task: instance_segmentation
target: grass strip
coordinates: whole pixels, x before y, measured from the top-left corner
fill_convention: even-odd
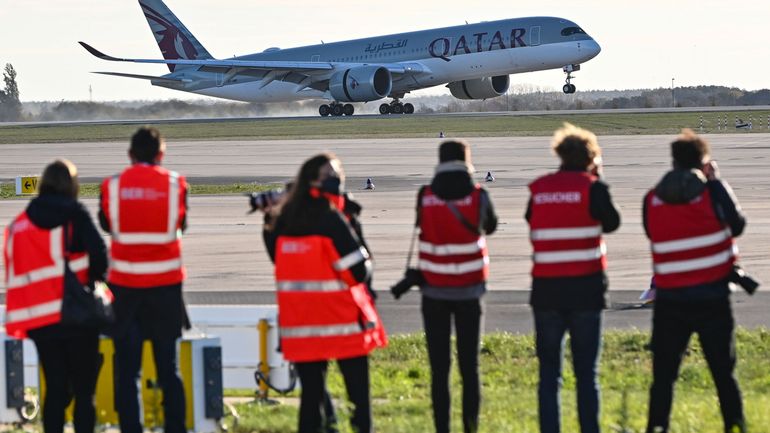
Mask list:
[[[548,136],[565,121],[590,129],[599,135],[674,134],[685,126],[699,131],[701,115],[705,133],[738,133],[734,127],[717,129],[717,115],[724,120],[725,113],[697,112],[583,114],[578,111],[573,114],[550,114],[526,116],[465,116],[459,115],[320,118],[232,120],[160,124],[156,125],[169,140],[225,140],[314,139],[434,137],[442,130],[446,136],[460,137],[501,136]],[[72,142],[126,141],[139,126],[135,125],[100,124],[96,125],[54,125],[0,126],[0,144]],[[740,112],[729,112],[727,125],[732,125],[735,117],[754,120],[754,128],[751,132],[770,132],[765,123],[770,111],[748,110]]]
[[[253,192],[258,192],[281,187],[283,185],[273,184],[245,183],[234,183],[230,184],[190,184],[190,195],[218,195],[243,194]],[[79,198],[95,198],[99,196],[100,185],[96,183],[85,183],[80,185],[80,189]],[[0,199],[27,199],[32,196],[15,196],[15,183],[0,183]]]
[[[483,394],[480,432],[538,432],[537,397],[538,366],[533,336],[496,333],[484,335],[480,359]],[[376,432],[381,433],[406,433],[432,431],[430,388],[430,374],[423,334],[393,337],[387,349],[374,352],[370,362],[371,388]],[[600,371],[602,391],[602,408],[601,423],[603,431],[631,433],[644,431],[651,378],[651,355],[647,348],[649,333],[640,331],[609,331],[604,333],[604,343]],[[716,392],[699,344],[694,338],[682,366],[677,384],[670,432],[707,433],[723,431]],[[741,329],[737,332],[738,365],[736,373],[743,392],[745,412],[752,433],[770,433],[770,368],[767,361],[770,355],[770,332],[766,329],[749,330]],[[296,431],[297,409],[295,404],[267,405],[248,403],[236,406],[241,418],[235,426],[229,418],[233,433],[287,433]],[[571,357],[568,348],[565,358],[562,411],[562,432],[578,432],[575,392],[576,385],[571,366]],[[341,433],[352,433],[348,420],[352,409],[346,404],[344,384],[337,368],[333,366],[329,371],[328,386],[337,404]],[[452,431],[461,431],[461,382],[454,358],[452,377]]]

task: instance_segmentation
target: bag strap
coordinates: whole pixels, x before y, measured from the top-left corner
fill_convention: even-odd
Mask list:
[[[464,227],[470,231],[475,234],[481,234],[480,228],[472,225],[460,212],[454,204],[448,201],[444,202],[453,215]]]

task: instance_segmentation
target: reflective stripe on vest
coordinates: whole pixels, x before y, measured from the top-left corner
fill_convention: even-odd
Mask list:
[[[547,252],[535,252],[533,255],[533,262],[540,264],[550,264],[588,261],[600,259],[606,253],[606,245],[602,242],[599,247],[579,250],[571,250]]]
[[[177,172],[169,171],[169,186],[167,226],[166,232],[159,233],[157,232],[143,232],[122,233],[120,229],[119,195],[120,181],[120,176],[116,176],[111,179],[109,185],[109,209],[111,220],[111,228],[113,239],[121,244],[130,245],[145,244],[160,245],[172,242],[179,238],[179,232],[177,228],[179,216],[179,176]]]
[[[322,292],[343,291],[348,290],[348,286],[344,281],[336,280],[320,280],[318,281],[277,281],[276,285],[279,291],[315,291]]]
[[[570,228],[560,228],[538,229],[532,230],[530,234],[531,240],[535,241],[558,240],[563,240],[586,239],[595,238],[601,236],[602,232],[602,227],[598,224],[597,226]]]
[[[88,269],[89,265],[89,257],[87,254],[77,259],[69,261],[69,265],[71,272],[76,273]]]
[[[121,260],[111,259],[110,266],[116,271],[127,274],[140,275],[149,275],[162,273],[176,271],[182,268],[182,259],[174,259],[161,261],[139,262],[132,262]]]
[[[43,317],[60,312],[61,310],[62,302],[61,298],[44,303],[25,308],[14,309],[6,312],[6,322],[10,323],[26,321]]]
[[[348,269],[360,262],[364,261],[369,259],[369,254],[367,250],[362,246],[356,250],[350,253],[336,261],[333,265],[334,269],[338,271],[343,271]]]
[[[279,329],[280,337],[287,338],[329,337],[334,336],[346,336],[361,333],[363,330],[360,324],[356,322],[351,323],[319,326],[310,326],[282,327]]]
[[[477,241],[473,242],[458,244],[435,244],[422,240],[419,243],[419,251],[425,253],[437,256],[447,256],[456,255],[475,254],[483,251],[486,246],[486,241],[484,237],[480,237]]]
[[[489,256],[485,256],[475,260],[458,263],[436,263],[423,258],[419,259],[418,265],[419,269],[437,274],[448,275],[460,275],[472,272],[482,271],[489,263]]]
[[[730,262],[733,257],[737,256],[738,252],[737,245],[733,245],[730,249],[708,256],[694,259],[674,261],[658,263],[654,264],[655,273],[663,275],[676,273],[693,271],[705,269],[724,264]]]
[[[658,242],[652,243],[652,252],[661,254],[677,252],[705,247],[719,244],[731,238],[731,232],[729,228],[724,229],[710,234],[669,241]]]
[[[61,226],[50,230],[50,256],[54,263],[46,267],[33,270],[24,274],[15,274],[13,264],[13,259],[12,255],[13,249],[13,233],[9,234],[8,244],[9,258],[7,288],[9,290],[24,287],[30,284],[39,282],[50,279],[64,276],[63,239],[63,231]]]

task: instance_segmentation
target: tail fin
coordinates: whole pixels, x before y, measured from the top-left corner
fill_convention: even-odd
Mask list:
[[[209,53],[185,26],[161,0],[138,0],[163,56],[167,60],[201,60],[213,58]],[[197,68],[197,66],[185,66],[168,64],[170,72],[188,68]]]

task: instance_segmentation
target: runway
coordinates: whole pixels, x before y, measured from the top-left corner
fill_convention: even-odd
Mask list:
[[[188,176],[190,183],[266,182],[280,184],[292,177],[304,159],[322,150],[332,150],[342,159],[350,190],[360,189],[367,177],[372,177],[377,190],[354,192],[364,207],[363,224],[376,264],[374,287],[382,291],[402,276],[414,215],[415,195],[419,185],[429,182],[437,159],[438,139],[354,139],[329,141],[321,140],[170,142],[165,165]],[[185,287],[188,292],[208,293],[212,302],[219,292],[273,291],[272,268],[261,241],[261,216],[247,214],[247,201],[239,195],[224,196],[191,196],[190,201],[189,229],[184,238],[184,258],[190,274]],[[486,184],[501,221],[498,232],[489,237],[491,268],[490,291],[517,291],[528,290],[530,259],[527,225],[523,218],[528,192],[526,186],[534,178],[556,168],[557,159],[550,154],[548,137],[470,138],[477,178],[481,183],[487,171],[491,171],[497,180]],[[641,202],[644,194],[670,166],[668,145],[671,136],[603,136],[599,139],[604,151],[604,176],[623,215],[620,231],[607,237],[611,290],[640,291],[649,284],[650,266],[648,247],[641,223]],[[770,257],[766,248],[770,243],[770,178],[767,174],[770,134],[707,136],[725,179],[729,181],[748,216],[749,224],[739,243],[743,266],[761,280],[770,281]],[[125,142],[0,145],[0,180],[7,181],[18,175],[37,173],[55,157],[69,157],[78,167],[83,181],[95,181],[120,171],[127,163]],[[25,200],[0,200],[0,229],[27,204]],[[84,201],[94,213],[98,203],[94,198]]]
[[[608,109],[515,111],[483,112],[431,113],[415,113],[411,115],[393,115],[383,116],[379,114],[355,114],[352,119],[366,119],[377,118],[396,119],[413,116],[420,117],[512,117],[601,114],[632,114],[655,113],[693,113],[738,112],[770,110],[770,105],[750,106],[691,107],[628,108]],[[318,114],[306,116],[274,116],[240,117],[186,118],[158,119],[93,120],[71,121],[52,121],[14,122],[0,123],[0,129],[5,126],[10,127],[22,126],[29,127],[103,125],[137,125],[152,124],[156,125],[173,124],[207,123],[230,122],[249,122],[273,120],[295,120],[320,119]],[[326,117],[330,121],[349,118],[345,117]]]

